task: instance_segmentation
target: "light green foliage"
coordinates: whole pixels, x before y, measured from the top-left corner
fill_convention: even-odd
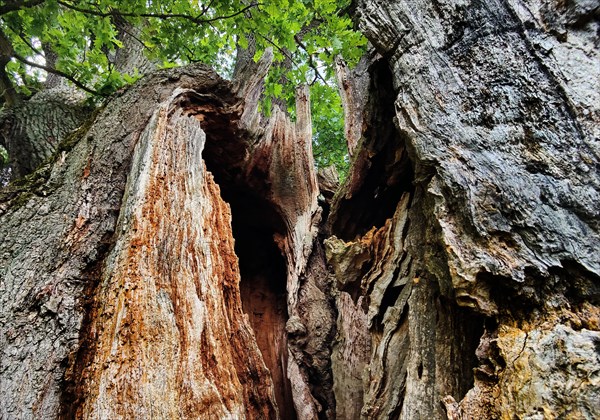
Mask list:
[[[9,160],[8,152],[7,151],[1,144],[0,147],[0,166],[5,165]]]
[[[346,178],[350,163],[348,158],[346,140],[344,134],[344,126],[343,111],[341,101],[336,89],[327,85],[316,84],[311,87],[311,95],[313,99],[311,104],[313,123],[313,154],[318,167],[326,167],[334,164],[342,181]]]
[[[224,75],[230,75],[234,64],[236,45],[247,46],[250,35],[254,38],[257,59],[268,46],[273,48],[276,63],[267,79],[265,108],[269,110],[273,97],[293,107],[293,93],[297,84],[306,83],[311,85],[315,139],[315,155],[318,165],[336,164],[342,171],[347,166],[343,133],[343,116],[333,75],[333,57],[341,54],[351,65],[361,57],[366,40],[352,29],[352,24],[345,11],[351,0],[218,0],[199,2],[195,0],[46,0],[33,7],[25,7],[0,14],[0,29],[14,49],[14,57],[6,67],[6,72],[20,92],[27,95],[39,90],[45,73],[39,69],[46,66],[45,51],[53,51],[58,57],[53,70],[70,76],[73,81],[101,95],[106,95],[138,78],[137,74],[124,75],[116,71],[112,62],[117,49],[122,47],[115,24],[116,13],[142,31],[136,36],[143,45],[147,56],[165,67],[200,61],[211,65]]]

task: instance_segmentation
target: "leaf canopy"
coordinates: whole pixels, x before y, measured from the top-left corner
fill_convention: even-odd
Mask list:
[[[272,98],[292,108],[294,86],[307,82],[311,87],[315,142],[315,157],[319,167],[334,163],[343,173],[347,168],[343,130],[343,114],[334,79],[333,58],[340,54],[350,64],[357,62],[363,53],[367,40],[354,29],[347,12],[351,0],[207,0],[203,2],[191,0],[13,0],[0,5],[0,37],[7,41],[12,51],[0,48],[0,54],[10,58],[3,69],[20,95],[30,95],[40,89],[47,72],[59,74],[87,91],[100,95],[107,95],[139,77],[139,72],[120,73],[115,65],[115,55],[124,47],[117,22],[124,20],[137,31],[129,34],[135,38],[147,57],[161,67],[170,67],[193,62],[205,62],[225,76],[231,76],[237,46],[247,48],[252,40],[256,60],[268,46],[274,49],[275,63],[268,77],[265,95],[267,111]],[[50,52],[56,58],[49,62]]]

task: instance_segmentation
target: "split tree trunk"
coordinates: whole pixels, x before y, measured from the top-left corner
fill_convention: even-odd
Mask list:
[[[76,134],[78,140],[55,161],[28,178],[30,185],[14,183],[4,191],[2,202],[2,378],[0,383],[3,418],[168,418],[267,418],[315,417],[318,411],[332,410],[332,392],[326,381],[317,381],[325,373],[334,311],[329,304],[325,269],[309,259],[314,247],[319,219],[317,180],[311,160],[311,132],[308,97],[304,88],[298,92],[298,122],[292,123],[277,109],[268,121],[260,121],[257,102],[270,59],[269,55],[231,84],[202,66],[157,73],[114,99]],[[310,340],[311,347],[305,350],[290,341],[302,341],[307,323],[317,316],[324,337]],[[321,298],[307,300],[300,292],[311,286]],[[299,284],[306,268],[315,275]],[[312,384],[323,390],[313,397]]]
[[[374,47],[354,72],[340,65],[340,82],[348,115],[347,133],[354,158],[350,176],[332,200],[330,177],[323,177],[321,201],[311,155],[309,102],[305,89],[299,89],[295,124],[276,108],[267,121],[259,115],[257,105],[270,58],[240,66],[232,83],[201,66],[158,72],[118,95],[65,142],[53,160],[30,177],[3,190],[0,205],[0,350],[0,412],[2,418],[445,418],[595,418],[600,411],[600,387],[598,375],[600,243],[598,204],[600,195],[598,9],[581,1],[566,6],[512,1],[447,3],[357,0],[356,19]]]
[[[338,413],[347,418],[465,418],[596,418],[600,413],[600,380],[598,370],[600,264],[599,253],[600,66],[598,5],[582,2],[469,1],[465,2],[359,0],[356,6],[358,25],[376,48],[370,65],[371,87],[360,96],[346,95],[352,121],[362,121],[361,137],[349,179],[334,201],[329,222],[332,237],[324,243],[341,292],[338,298],[338,340],[332,356]],[[345,86],[353,87],[352,80],[365,79],[361,67]]]

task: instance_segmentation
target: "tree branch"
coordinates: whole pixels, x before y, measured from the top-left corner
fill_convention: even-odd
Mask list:
[[[130,13],[117,10],[112,10],[105,12],[88,9],[79,7],[61,0],[58,0],[57,3],[67,8],[86,14],[102,17],[107,17],[116,15],[120,15],[124,17],[139,17],[163,19],[163,20],[175,18],[187,20],[199,25],[232,18],[244,13],[250,9],[261,5],[257,2],[254,2],[238,11],[231,14],[207,19],[200,19],[200,18],[185,14],[157,13]],[[200,16],[201,16],[207,12],[203,10]]]
[[[36,63],[27,59],[16,53],[10,41],[0,28],[0,85],[1,93],[9,105],[18,102],[18,96],[6,72],[5,67],[8,62],[13,58],[31,67],[39,68],[49,73],[58,75],[70,81],[76,86],[89,93],[100,96],[108,96],[89,88],[70,75],[66,73],[49,66]],[[34,50],[33,46],[29,46]]]
[[[207,12],[210,8],[214,2],[214,0],[210,0],[207,5],[202,7],[202,10],[201,15],[203,15],[207,13]]]
[[[44,55],[43,52],[38,49],[34,46],[27,40],[22,32],[20,33],[17,34],[17,35],[29,48],[37,54],[42,56]]]
[[[284,49],[277,45],[277,44],[267,37],[259,33],[255,33],[262,38],[274,47],[291,62],[295,65],[297,66],[297,64],[287,50]]]
[[[309,53],[306,46],[302,41],[301,37],[295,34],[294,39],[298,46],[307,53],[308,57],[308,61],[309,67],[311,67],[315,73],[314,79],[310,84],[312,87],[318,78],[326,85],[329,86],[329,84],[325,78],[320,73],[317,66],[314,62],[312,54]]]
[[[45,0],[27,0],[25,1],[17,1],[7,2],[0,6],[0,16],[6,14],[10,12],[32,7],[36,6],[44,2]]]
[[[66,73],[51,67],[30,61],[23,57],[15,53],[13,57],[19,61],[29,66],[41,69],[46,71],[46,72],[58,75],[72,82],[76,86],[85,91],[94,95],[105,97],[108,97],[109,95],[101,93],[86,86],[80,82],[72,76]]]
[[[0,92],[7,106],[12,106],[16,104],[20,101],[20,98],[6,71],[6,67],[14,53],[14,49],[10,41],[0,28]]]
[[[44,53],[38,49],[34,47],[30,41],[26,39],[26,38],[23,33],[24,32],[18,31],[16,30],[9,25],[5,26],[14,34],[18,37],[33,51],[37,54],[44,57]],[[12,56],[12,52],[11,50],[10,56]],[[9,42],[7,38],[7,42]]]

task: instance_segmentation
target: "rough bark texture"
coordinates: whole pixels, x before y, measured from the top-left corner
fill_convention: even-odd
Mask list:
[[[69,134],[80,126],[90,115],[90,109],[81,104],[66,103],[63,98],[46,96],[42,98],[35,98],[18,104],[0,111],[0,142],[7,150],[11,159],[10,165],[13,179],[29,174],[56,152],[60,143],[66,140]]]
[[[600,413],[600,322],[599,201],[600,69],[598,6],[593,2],[448,1],[357,1],[354,6],[358,24],[374,47],[354,71],[340,65],[340,84],[348,117],[347,133],[354,158],[351,171],[340,191],[332,170],[316,175],[311,155],[311,129],[307,89],[299,88],[295,124],[277,107],[267,120],[258,111],[263,79],[270,63],[269,52],[259,64],[245,59],[229,83],[202,65],[157,72],[116,96],[64,143],[47,163],[30,176],[3,189],[0,199],[0,418],[337,418],[341,419],[434,418],[597,418]]]
[[[186,418],[192,416],[211,418],[240,417],[249,412],[261,417],[274,416],[271,382],[248,324],[243,315],[239,291],[239,274],[234,250],[229,208],[220,196],[220,192],[202,161],[201,152],[206,138],[199,122],[176,107],[177,103],[168,101],[159,106],[137,142],[119,220],[114,248],[108,256],[96,297],[93,320],[89,328],[91,349],[90,362],[81,376],[85,385],[77,392],[85,398],[76,416],[86,418]]]
[[[381,56],[370,64],[371,87],[358,103],[362,108],[363,129],[350,177],[333,203],[329,226],[334,236],[326,241],[328,258],[338,281],[338,340],[333,352],[336,405],[352,409],[346,416],[370,418],[443,418],[446,414],[451,418],[596,418],[600,412],[598,293],[600,289],[598,205],[600,197],[599,154],[600,54],[598,48],[598,5],[592,2],[541,2],[501,1],[487,2],[397,1],[383,2],[364,0],[356,2],[357,23]],[[363,401],[357,403],[359,379],[363,378]],[[355,114],[357,102],[347,108]]]
[[[92,123],[81,129],[72,148],[22,182],[10,185],[3,193],[2,206],[2,367],[0,384],[3,418],[133,418],[277,418],[277,400],[284,418],[314,418],[334,405],[328,364],[332,321],[321,326],[320,319],[334,316],[328,297],[328,283],[321,260],[309,259],[314,246],[319,218],[316,174],[311,163],[309,102],[305,90],[299,90],[297,123],[293,124],[277,109],[270,120],[261,122],[257,104],[262,81],[270,62],[270,55],[231,84],[202,66],[156,73],[109,102]],[[281,261],[280,269],[253,272],[251,233],[262,230],[266,253],[262,265],[274,258]],[[279,301],[256,303],[252,295],[261,291],[276,291]],[[222,197],[230,200],[239,243],[234,250],[230,209]],[[321,338],[302,340],[300,336],[313,328],[324,331]],[[308,288],[324,296],[319,300],[305,294]],[[276,318],[262,323],[264,309]],[[293,335],[295,342],[287,346],[287,331]],[[241,295],[237,251],[241,261]]]
[[[118,31],[118,38],[124,45],[116,51],[113,61],[116,71],[133,75],[144,75],[149,73],[157,68],[157,63],[150,61],[145,55],[145,47],[141,39],[142,28],[134,26],[120,15],[113,15],[112,18],[114,24]]]
[[[350,158],[354,156],[355,150],[362,136],[363,126],[363,116],[362,107],[364,106],[363,101],[368,95],[367,89],[369,88],[369,77],[368,68],[370,60],[369,56],[365,55],[354,69],[351,70],[341,57],[336,57],[335,62],[335,70],[338,84],[338,88],[345,112],[344,128],[348,151]]]

